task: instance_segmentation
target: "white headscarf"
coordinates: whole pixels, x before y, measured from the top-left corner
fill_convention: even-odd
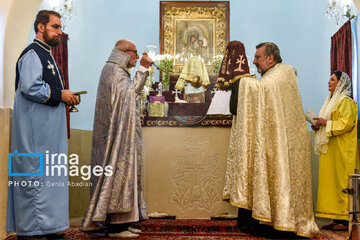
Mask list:
[[[337,109],[339,103],[346,97],[351,96],[351,81],[349,75],[344,72],[343,71],[335,90],[333,94],[330,92],[325,101],[318,116],[327,120],[331,120],[331,113]],[[315,154],[319,155],[319,152],[323,154],[327,153],[329,139],[326,135],[326,126],[321,126],[317,132],[316,130],[315,141]]]

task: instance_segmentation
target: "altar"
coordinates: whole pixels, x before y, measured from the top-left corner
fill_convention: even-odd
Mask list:
[[[206,115],[215,94],[214,88],[216,81],[216,76],[210,76],[210,86],[205,90],[205,103],[176,103],[174,89],[178,76],[172,75],[169,82],[169,90],[163,91],[160,97],[157,90],[150,91],[146,98],[150,105],[150,97],[155,97],[159,104],[168,104],[167,116],[159,117],[148,116],[148,112],[143,112],[142,120],[143,149],[142,182],[148,213],[164,213],[179,219],[209,219],[218,215],[227,213],[236,217],[237,208],[222,200],[222,194],[225,178],[227,156],[232,120],[232,115]],[[75,218],[83,216],[88,204],[90,192],[89,182],[77,177],[70,177],[70,181],[82,186],[81,188],[70,186],[70,217]],[[80,161],[79,165],[90,165],[91,153],[92,131],[71,129],[71,137],[69,141],[69,154],[78,153]],[[152,89],[158,89],[158,83],[152,85]],[[183,92],[177,96],[183,100]],[[223,104],[227,106],[229,102]]]
[[[151,127],[155,126],[162,127],[193,127],[197,126],[210,127],[231,127],[232,121],[232,117],[229,113],[225,115],[221,114],[217,114],[207,115],[211,103],[216,91],[214,87],[216,83],[216,76],[210,76],[210,84],[204,93],[205,93],[205,103],[179,103],[175,102],[175,97],[176,95],[174,87],[179,76],[175,75],[170,77],[170,83],[169,90],[162,92],[162,94],[168,107],[164,117],[158,117],[150,116],[148,108],[144,113],[142,119],[142,126]],[[150,97],[158,95],[158,91],[150,91],[148,98],[148,103]],[[184,99],[184,93],[182,92],[177,94],[178,98]],[[153,85],[153,89],[157,89],[159,82],[158,82]],[[224,106],[228,107],[228,102],[224,102]]]
[[[228,212],[237,215],[237,209],[222,200],[222,192],[225,179],[226,161],[230,132],[230,128],[216,127],[143,127],[143,155],[142,184],[144,189],[145,199],[149,213],[162,212],[174,216],[178,219],[208,219],[219,214]],[[78,153],[80,161],[79,165],[90,165],[91,151],[92,131],[71,129],[71,137],[69,141],[69,154]],[[90,181],[83,180],[79,177],[70,177],[69,181],[76,183],[84,183],[82,187],[70,187],[69,191],[70,197],[70,217],[74,218],[83,216],[89,201],[90,187],[85,187]]]
[[[209,127],[231,127],[231,116],[229,110],[209,115],[208,111],[217,90],[215,86],[222,61],[229,38],[229,3],[225,1],[217,2],[160,2],[160,30],[158,54],[156,55],[157,45],[146,45],[148,56],[154,60],[154,64],[150,74],[150,79],[145,85],[141,99],[142,127],[152,127]],[[156,79],[151,74],[159,69]],[[228,107],[228,101],[224,101],[223,105]]]

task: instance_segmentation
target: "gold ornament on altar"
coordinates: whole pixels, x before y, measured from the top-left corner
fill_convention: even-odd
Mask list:
[[[149,116],[154,117],[164,117],[165,115],[165,104],[160,102],[161,101],[157,101],[155,102],[150,104],[149,107]]]
[[[153,60],[155,60],[156,56],[156,52],[157,46],[153,45],[146,45],[146,51],[143,53],[145,53]],[[153,89],[151,88],[153,83],[155,83],[154,71],[153,67],[152,66],[149,68],[150,72],[149,77],[146,83],[146,87],[147,85],[150,89],[148,90],[152,91]]]
[[[149,67],[150,72],[148,77],[146,81],[142,91],[138,99],[138,100],[140,107],[140,113],[142,117],[146,116],[147,109],[148,105],[148,97],[150,93],[150,91],[153,91],[152,84],[155,82],[154,71],[152,66]],[[147,45],[146,48],[145,52],[142,54],[147,54],[153,61],[155,58],[155,57],[157,46],[153,45]]]

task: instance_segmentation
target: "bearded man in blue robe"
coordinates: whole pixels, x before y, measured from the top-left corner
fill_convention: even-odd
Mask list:
[[[51,53],[51,47],[58,45],[62,34],[60,16],[57,12],[42,10],[37,14],[34,26],[36,37],[33,42],[21,53],[16,65],[16,72],[15,95],[12,124],[12,152],[9,159],[9,180],[6,231],[11,232],[16,232],[19,240],[41,240],[62,238],[63,234],[56,233],[69,228],[68,204],[67,149],[66,106],[80,103],[77,98],[70,90],[65,90],[62,74]],[[55,166],[58,166],[57,171],[47,171]]]

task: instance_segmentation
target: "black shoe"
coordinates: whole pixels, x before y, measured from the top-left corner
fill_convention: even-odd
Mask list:
[[[43,235],[34,235],[32,236],[17,236],[17,239],[20,240],[48,240],[48,238]]]
[[[273,226],[267,226],[269,227],[266,231],[266,237],[272,239],[308,239],[305,237],[299,236],[294,233],[295,232],[283,231],[277,230],[273,228],[271,227]]]
[[[256,231],[259,225],[259,220],[252,218],[252,211],[250,210],[239,208],[238,212],[237,225],[238,229],[242,232],[251,234]]]
[[[62,239],[66,236],[65,235],[64,233],[52,233],[50,234],[43,235],[48,239]]]

